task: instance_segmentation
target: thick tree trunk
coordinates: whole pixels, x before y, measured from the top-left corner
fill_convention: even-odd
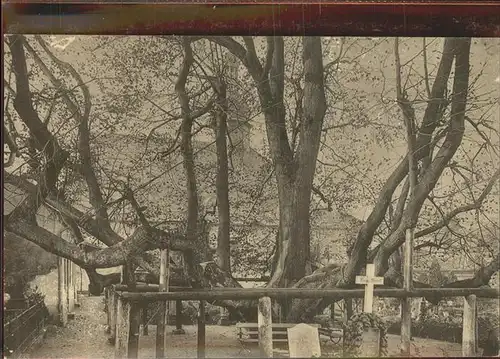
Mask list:
[[[184,37],[183,40],[184,58],[175,87],[181,108],[182,123],[181,126],[181,151],[183,158],[183,164],[186,176],[187,198],[187,239],[195,239],[198,226],[198,221],[199,203],[193,151],[192,144],[192,132],[193,120],[191,116],[191,112],[189,102],[189,98],[186,92],[186,83],[189,72],[193,63],[193,55],[191,47],[191,41]]]
[[[218,265],[225,271],[231,273],[230,250],[230,214],[229,191],[229,179],[227,143],[226,133],[227,131],[227,109],[228,109],[225,83],[218,79],[215,85],[217,94],[217,102],[215,132],[216,139],[217,161],[216,191],[217,195],[218,225],[218,230],[217,247],[216,252]]]
[[[310,260],[310,216],[309,212],[317,155],[319,150],[320,136],[327,105],[323,80],[323,62],[321,43],[320,37],[303,37],[303,61],[305,81],[303,102],[303,116],[300,128],[299,142],[297,151],[291,163],[284,163],[276,160],[276,172],[278,187],[280,216],[279,241],[275,269],[268,286],[282,286],[294,283],[311,273]],[[268,133],[269,141],[283,140],[283,136],[269,136],[269,132],[274,130],[268,125]],[[275,155],[280,159],[282,155],[278,151]],[[280,146],[278,142],[274,147],[278,150]],[[279,48],[275,43],[275,52]]]

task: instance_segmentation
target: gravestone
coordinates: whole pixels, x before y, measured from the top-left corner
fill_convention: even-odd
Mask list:
[[[287,329],[288,334],[289,354],[289,358],[302,358],[321,357],[321,352],[318,328],[302,323]]]
[[[366,328],[363,334],[363,338],[362,343],[360,347],[360,357],[369,357],[376,358],[380,357],[380,333],[379,329],[375,328]]]

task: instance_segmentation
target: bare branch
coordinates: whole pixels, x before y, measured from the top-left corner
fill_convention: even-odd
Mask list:
[[[34,110],[28,77],[26,59],[23,46],[25,42],[25,38],[20,35],[13,35],[9,37],[8,44],[11,50],[13,70],[16,76],[16,88],[17,92],[13,102],[17,112],[30,131],[35,146],[39,151],[43,152],[47,163],[43,172],[40,177],[39,181],[38,190],[31,195],[10,214],[11,217],[18,215],[22,217],[34,217],[37,210],[43,199],[56,185],[58,176],[69,155],[69,154],[60,147],[57,141],[40,119],[36,111]]]
[[[431,93],[429,81],[428,63],[427,58],[427,48],[426,39],[425,37],[422,39],[423,43],[423,58],[424,74],[424,78],[426,89],[427,94],[427,98],[430,99],[431,97]]]
[[[247,59],[247,52],[245,48],[235,40],[229,36],[207,36],[206,38],[210,41],[215,43],[226,48],[235,56],[247,67],[249,66]]]
[[[402,112],[407,132],[408,151],[409,179],[410,199],[414,194],[413,192],[417,184],[417,162],[415,158],[416,130],[415,112],[410,102],[408,101],[406,92],[401,86],[401,69],[399,50],[399,38],[395,38],[394,47],[396,74],[396,82],[397,102]],[[411,227],[413,227],[413,223]]]
[[[193,242],[187,241],[184,235],[177,233],[169,233],[156,229],[148,231],[140,227],[128,238],[110,247],[98,250],[87,252],[82,249],[76,244],[71,243],[30,221],[24,220],[19,220],[15,221],[8,221],[5,227],[6,232],[10,235],[16,235],[36,244],[48,251],[62,257],[69,259],[83,268],[107,268],[124,264],[131,258],[141,255],[146,251],[162,247],[167,247],[173,250],[189,251],[193,249]]]
[[[143,227],[148,231],[150,231],[151,227],[150,223],[147,220],[144,214],[144,208],[140,206],[135,198],[134,194],[130,187],[126,184],[125,191],[125,195],[131,204],[137,215]]]
[[[251,36],[243,36],[243,39],[247,50],[246,53],[246,61],[250,68],[255,69],[256,73],[262,74],[263,72],[262,66],[258,58],[255,47],[253,39]]]
[[[186,83],[191,68],[194,62],[193,53],[190,40],[183,36],[182,41],[184,52],[184,57],[175,86],[181,108],[182,123],[181,126],[181,150],[183,157],[183,163],[186,174],[187,188],[187,202],[188,208],[187,231],[187,235],[189,239],[195,238],[197,231],[199,215],[199,202],[197,188],[197,184],[192,144],[192,130],[193,120],[190,115],[191,111],[188,97],[186,91]]]
[[[266,57],[263,69],[262,77],[266,79],[269,75],[269,72],[271,68],[272,64],[272,60],[274,52],[274,40],[272,36],[269,36],[265,39],[267,39],[267,48]]]
[[[325,204],[327,204],[328,207],[327,208],[330,213],[333,209],[332,206],[332,202],[322,193],[320,189],[313,185],[312,190],[314,193],[318,195]]]
[[[415,234],[415,238],[421,237],[427,235],[436,231],[448,225],[452,219],[458,215],[458,214],[467,212],[472,210],[479,209],[487,196],[493,188],[495,183],[500,177],[500,170],[497,170],[493,176],[490,179],[487,185],[483,190],[478,198],[472,203],[461,206],[456,208],[445,215],[443,215],[442,220],[420,231]]]
[[[3,135],[4,143],[8,145],[10,152],[8,160],[4,165],[5,168],[9,167],[13,165],[16,158],[19,154],[19,149],[15,141],[6,127],[4,121],[3,126]],[[11,116],[6,112],[4,115],[7,116]]]
[[[469,74],[470,38],[463,39],[450,39],[456,43],[454,50],[456,56],[451,119],[448,133],[443,144],[432,163],[423,175],[421,180],[418,184],[403,217],[401,225],[382,244],[377,254],[375,259],[377,263],[377,271],[384,271],[385,264],[387,259],[393,251],[397,249],[404,241],[404,233],[406,229],[410,227],[418,215],[424,202],[434,187],[442,172],[456,152],[461,143],[464,133],[464,119],[467,101]]]
[[[69,93],[65,91],[61,94],[64,102],[68,108],[74,115],[79,125],[79,137],[78,148],[81,160],[81,171],[87,183],[89,194],[89,199],[95,211],[97,220],[101,226],[105,226],[110,228],[109,217],[107,211],[107,205],[104,200],[102,194],[93,166],[93,161],[90,149],[90,140],[89,117],[92,105],[90,93],[88,87],[72,65],[57,58],[50,50],[40,35],[35,36],[37,41],[51,59],[60,67],[68,71],[77,82],[79,87],[82,91],[84,99],[84,108],[82,114],[77,104],[69,97]],[[30,45],[26,42],[25,46],[35,59],[36,63],[43,68],[45,73],[54,86],[58,87],[62,87],[62,82],[56,78],[44,64],[42,60]]]

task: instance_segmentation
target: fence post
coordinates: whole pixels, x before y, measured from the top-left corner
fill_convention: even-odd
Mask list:
[[[140,305],[136,302],[128,302],[129,310],[129,323],[128,321],[129,326],[128,347],[128,358],[134,359],[138,358],[139,339],[140,317]]]
[[[345,312],[344,323],[347,323],[350,318],[352,317],[353,313],[353,299],[351,298],[345,298],[344,301],[345,308]]]
[[[263,297],[259,299],[258,310],[258,332],[260,353],[262,357],[273,358],[272,326],[272,320],[271,297]]]
[[[116,327],[115,350],[115,359],[119,359],[128,358],[129,340],[129,335],[130,327],[129,323],[130,319],[130,306],[127,301],[120,297],[118,300],[116,312]]]
[[[175,303],[175,309],[176,307],[175,314],[176,328],[173,332],[173,334],[177,334],[177,335],[181,334],[185,334],[185,332],[182,326],[183,315],[182,310],[183,312],[182,301],[180,300],[176,300]]]
[[[401,355],[405,357],[410,357],[411,339],[411,327],[412,323],[411,312],[411,297],[405,297],[401,302],[402,313],[401,328]],[[408,291],[412,291],[412,283],[413,279],[412,272],[412,256],[414,237],[414,228],[407,228],[405,235],[406,237],[404,251],[403,271],[404,279],[403,288]]]
[[[462,355],[469,357],[474,357],[476,353],[476,326],[477,304],[476,295],[470,295],[464,298],[463,323],[462,346]]]
[[[157,317],[156,349],[156,358],[161,359],[165,357],[166,338],[167,310],[167,302],[165,301],[158,302],[159,306]],[[168,249],[161,249],[160,254],[160,269],[159,288],[159,292],[168,292],[169,270],[169,253]]]
[[[110,301],[111,303],[110,292],[110,287],[104,287],[104,295],[106,310],[106,321],[107,327],[105,332],[108,334],[112,333],[111,332],[111,311],[110,313],[111,308]]]
[[[110,290],[110,306],[109,310],[110,314],[110,340],[111,344],[115,343],[116,339],[117,318],[118,304],[118,294],[114,286],[112,286]]]
[[[200,359],[204,359],[205,357],[205,322],[205,300],[200,300],[199,305],[198,327],[197,340],[198,344],[197,353],[197,358]]]
[[[149,334],[148,327],[148,320],[149,322],[148,313],[148,304],[146,301],[146,303],[142,305],[142,323],[143,327],[142,334],[143,336],[147,336]]]

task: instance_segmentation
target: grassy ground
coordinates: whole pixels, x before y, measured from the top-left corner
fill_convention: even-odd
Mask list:
[[[40,347],[26,358],[114,358],[114,347],[108,344],[105,332],[106,324],[106,316],[102,309],[104,304],[101,297],[80,296],[81,307],[75,311],[75,319],[70,321],[66,328],[62,328],[53,326],[48,328],[46,337]],[[256,358],[260,356],[257,345],[247,347],[241,345],[237,339],[237,332],[236,327],[206,326],[206,358]],[[196,326],[185,326],[186,335],[169,335],[166,355],[170,358],[196,358],[197,348]],[[457,344],[425,339],[416,338],[412,343],[412,356],[419,357],[444,357],[461,356],[461,346]],[[154,358],[155,338],[155,327],[151,325],[149,329],[149,336],[140,336],[140,343],[139,358]],[[395,335],[388,335],[389,356],[399,356],[399,345],[400,337]],[[338,348],[325,341],[322,345],[322,350],[325,357],[342,357]]]

